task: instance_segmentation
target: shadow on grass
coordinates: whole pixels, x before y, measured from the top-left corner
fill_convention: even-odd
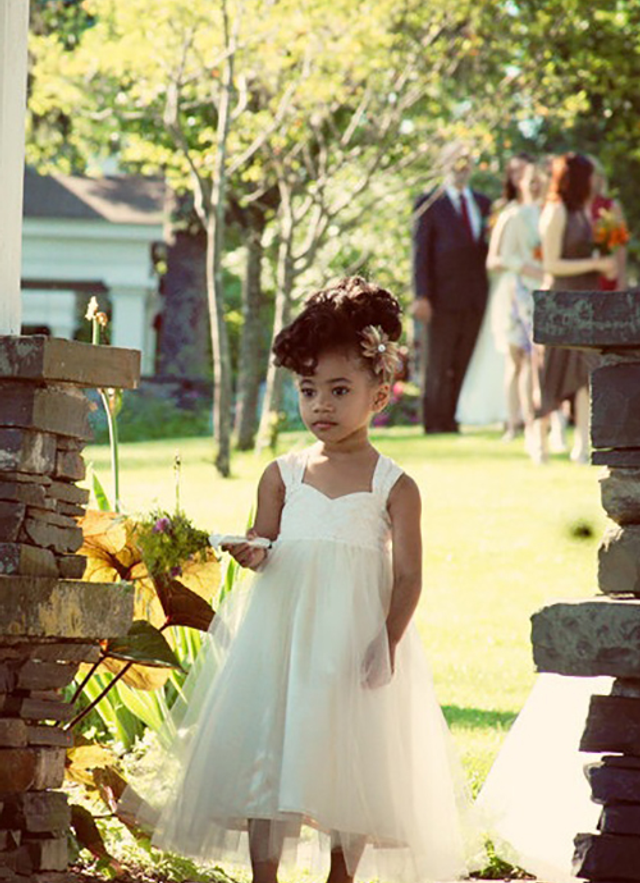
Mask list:
[[[495,729],[508,730],[517,715],[511,712],[462,707],[451,705],[443,705],[442,710],[449,726],[467,730],[480,729]]]

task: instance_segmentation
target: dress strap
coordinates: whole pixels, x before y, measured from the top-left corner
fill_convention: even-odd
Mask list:
[[[306,450],[301,451],[291,451],[277,458],[276,459],[286,490],[289,491],[292,487],[301,483],[304,474],[307,456],[306,455]]]
[[[404,471],[391,459],[380,454],[373,476],[372,488],[373,492],[380,496],[386,501],[390,491]]]

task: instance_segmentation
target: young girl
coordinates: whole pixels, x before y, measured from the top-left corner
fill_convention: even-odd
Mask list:
[[[348,883],[358,871],[401,883],[458,877],[465,872],[464,835],[457,799],[462,793],[450,772],[448,736],[415,628],[410,624],[421,590],[420,494],[414,481],[391,460],[377,452],[367,437],[370,419],[388,400],[401,324],[399,304],[390,293],[357,277],[310,296],[298,318],[278,335],[273,348],[277,362],[296,373],[302,419],[317,441],[311,447],[279,457],[266,468],[259,484],[256,518],[246,541],[225,547],[240,564],[258,572],[243,614],[231,614],[223,604],[210,636],[222,656],[215,673],[202,668],[198,678],[198,723],[188,730],[180,775],[156,829],[154,844],[203,859],[240,859],[248,848],[254,883],[274,883],[285,847],[299,843],[298,860],[302,860],[316,831],[330,856],[329,883]],[[268,551],[251,543],[257,536],[272,541]]]

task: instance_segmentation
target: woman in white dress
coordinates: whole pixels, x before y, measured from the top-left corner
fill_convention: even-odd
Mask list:
[[[501,239],[499,260],[506,271],[502,274],[505,298],[510,297],[509,303],[500,304],[500,314],[497,318],[502,324],[501,333],[508,349],[505,370],[505,384],[508,408],[508,438],[515,435],[518,420],[521,414],[525,429],[525,449],[537,463],[541,460],[541,452],[534,439],[534,421],[533,320],[533,290],[541,286],[543,278],[539,229],[541,206],[540,198],[543,188],[543,173],[533,161],[525,164],[520,185],[520,202],[506,225]]]
[[[489,299],[474,351],[464,381],[458,403],[456,418],[460,424],[479,425],[504,424],[508,419],[507,398],[505,394],[505,361],[509,349],[506,336],[514,277],[514,272],[504,264],[501,258],[501,247],[505,231],[518,208],[521,177],[529,157],[525,155],[519,155],[511,158],[507,166],[504,194],[490,237],[487,265],[492,277]],[[506,438],[511,437],[508,427]]]

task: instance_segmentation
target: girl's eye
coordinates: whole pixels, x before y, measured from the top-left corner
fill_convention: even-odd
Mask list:
[[[300,394],[302,397],[309,398],[313,396],[314,392],[315,391],[311,388],[300,388]]]
[[[333,389],[332,393],[336,396],[341,397],[345,395],[349,392],[349,388],[344,386],[340,386],[342,387],[337,387]]]

